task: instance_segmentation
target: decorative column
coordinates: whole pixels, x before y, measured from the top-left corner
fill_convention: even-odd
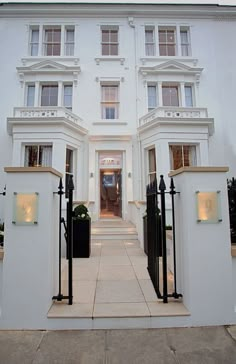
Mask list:
[[[162,90],[162,82],[160,81],[159,80],[157,84],[158,88],[158,106],[161,106],[159,107],[163,106]]]

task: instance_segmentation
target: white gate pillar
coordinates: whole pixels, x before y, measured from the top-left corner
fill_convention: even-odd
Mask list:
[[[174,180],[176,191],[181,193],[176,196],[176,207],[175,211],[176,221],[176,240],[178,285],[177,290],[183,294],[183,303],[190,312],[192,320],[192,325],[217,325],[228,324],[232,322],[233,312],[232,283],[232,265],[230,235],[228,202],[226,173],[229,169],[226,167],[186,167],[170,173]],[[201,205],[198,204],[199,198],[197,196],[199,192],[213,192],[213,194],[202,194],[203,199]],[[218,216],[214,203],[219,200]],[[200,212],[200,220],[197,212]],[[210,220],[206,221],[207,215]]]
[[[37,329],[46,327],[47,313],[52,303],[52,296],[58,293],[58,240],[59,208],[58,197],[54,192],[58,191],[60,173],[51,168],[13,167],[8,167],[4,169],[7,174],[5,205],[5,223],[3,277],[3,291],[0,327],[10,329]],[[38,205],[32,224],[30,223],[33,212]]]

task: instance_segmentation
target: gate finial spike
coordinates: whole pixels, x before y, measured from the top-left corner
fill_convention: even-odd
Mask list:
[[[171,177],[170,188],[170,189],[174,190],[175,188],[174,184],[173,177]]]
[[[164,176],[162,175],[160,175],[160,179],[159,190],[161,191],[165,191],[166,190],[166,186],[164,180]]]
[[[70,190],[74,190],[73,175],[69,175],[68,185],[68,189]]]

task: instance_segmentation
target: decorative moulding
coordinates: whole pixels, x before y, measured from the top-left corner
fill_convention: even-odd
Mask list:
[[[181,62],[173,60],[172,60],[153,66],[140,67],[140,72],[144,77],[149,74],[184,74],[195,75],[200,75],[203,69],[203,68],[196,67],[192,67]]]
[[[120,62],[121,65],[124,65],[125,59],[126,58],[114,56],[105,57],[103,56],[101,57],[96,57],[95,60],[96,64],[99,65],[100,65],[101,62],[112,62],[116,61]]]
[[[60,62],[58,62],[51,60],[44,60],[42,61],[33,63],[33,64],[20,67],[16,67],[19,74],[25,75],[26,74],[34,74],[61,73],[61,74],[77,72],[78,74],[81,71],[80,66],[76,65],[66,65]]]

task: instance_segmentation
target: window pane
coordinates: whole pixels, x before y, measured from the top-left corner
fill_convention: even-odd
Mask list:
[[[188,42],[188,34],[187,30],[182,30],[180,33],[181,40],[181,44],[187,44]]]
[[[109,42],[109,31],[107,30],[102,30],[102,42]]]
[[[31,29],[31,33],[30,46],[30,55],[32,56],[36,56],[38,55],[39,39],[39,30],[37,29]]]
[[[163,102],[163,106],[179,106],[178,88],[177,86],[163,86],[162,89]]]
[[[110,29],[111,30],[107,29],[106,30],[102,29],[102,43],[101,45],[102,55],[118,55],[118,30]]]
[[[168,45],[167,48],[167,55],[170,56],[175,56],[175,45]]]
[[[118,31],[116,30],[111,30],[110,33],[110,41],[113,42],[117,43],[118,41]]]
[[[35,90],[35,86],[31,85],[33,86],[28,86],[27,91],[27,103],[26,103],[28,107],[33,107],[34,105]]]
[[[51,86],[42,86],[41,103],[42,106],[57,106],[58,100],[58,86],[54,86],[55,85]]]
[[[116,44],[112,44],[110,47],[110,55],[118,55],[118,45]]]
[[[61,37],[61,30],[59,29],[46,29],[44,35],[45,39],[44,43],[45,55],[51,56],[56,56],[60,55]]]
[[[187,107],[191,107],[193,106],[192,91],[192,87],[190,86],[185,86],[185,103]]]
[[[196,146],[186,145],[172,145],[171,147],[170,145],[171,163],[171,169],[177,169],[183,167],[192,166],[197,164],[196,161]]]
[[[74,29],[66,29],[65,47],[65,55],[68,56],[73,56],[74,54]]]
[[[37,167],[42,166],[47,167],[51,167],[52,163],[52,146],[47,146],[34,145],[30,146],[26,146],[25,149],[25,166],[30,167]]]
[[[65,85],[64,88],[64,106],[67,108],[71,109],[72,107],[72,85]]]
[[[153,109],[157,107],[157,99],[156,86],[148,86],[148,108],[149,110]]]

